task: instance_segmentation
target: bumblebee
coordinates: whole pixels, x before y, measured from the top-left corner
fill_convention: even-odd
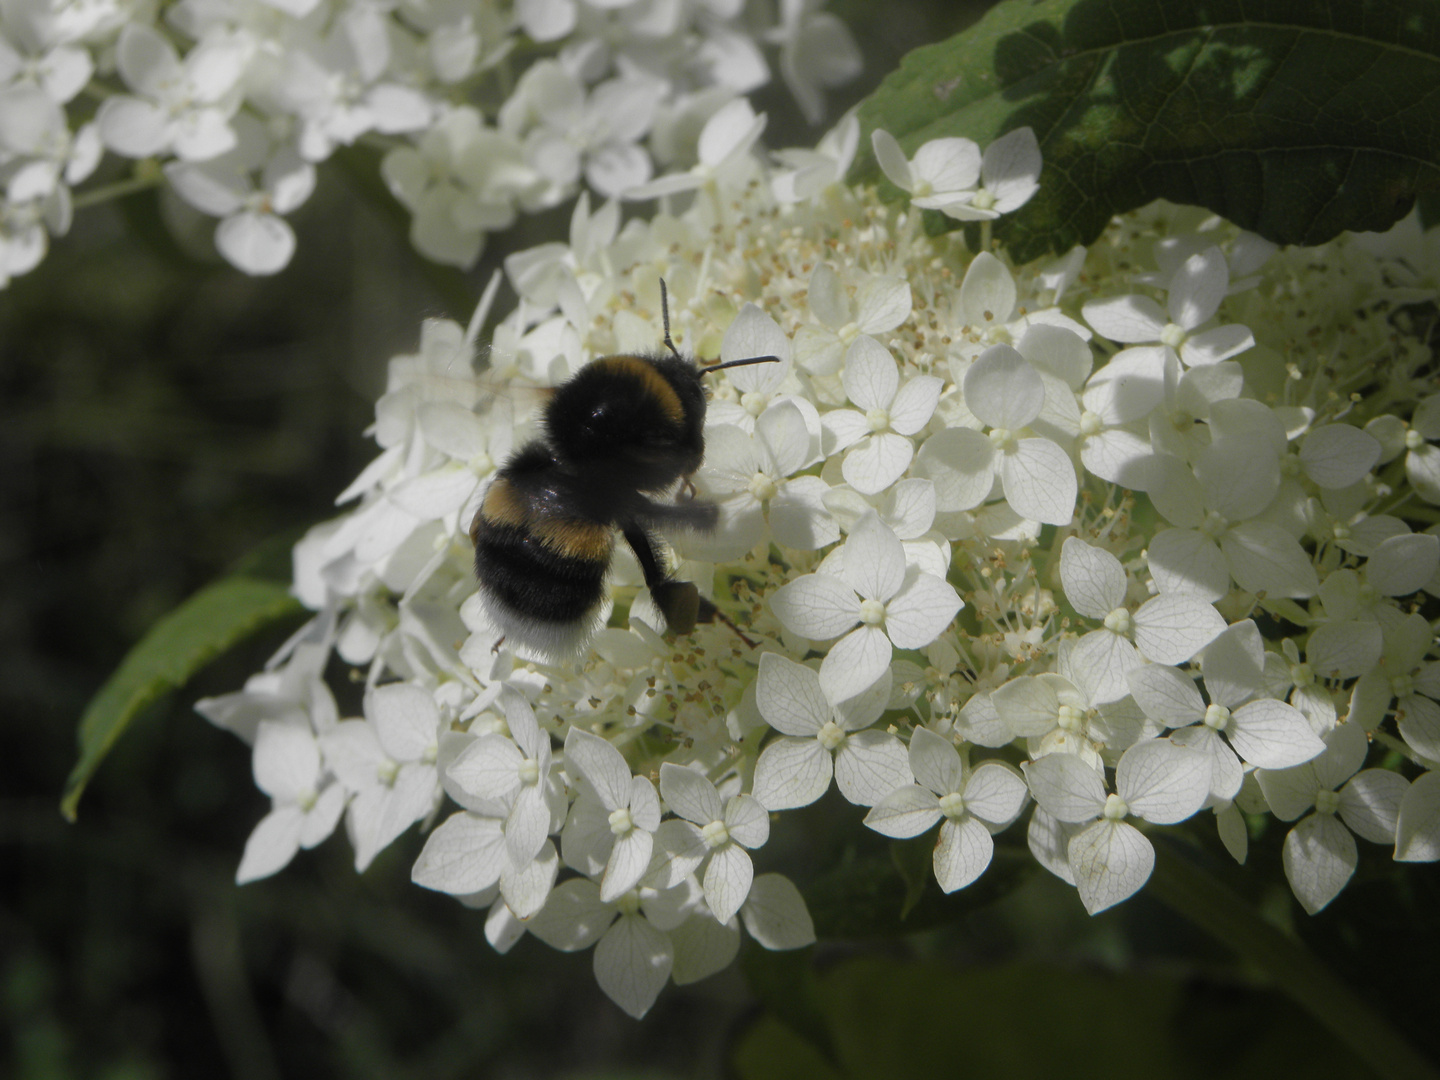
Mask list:
[[[665,352],[600,357],[554,390],[543,412],[542,435],[520,448],[495,475],[470,526],[482,603],[501,636],[556,662],[575,658],[596,629],[618,530],[637,558],[647,585],[671,632],[690,633],[698,622],[726,621],[747,644],[753,644],[689,582],[673,579],[652,534],[670,530],[711,531],[718,522],[718,507],[694,497],[690,476],[702,465],[707,397],[706,374],[731,367],[779,360],[766,356],[702,366],[679,352],[671,339],[666,291],[661,280]],[[678,487],[690,497],[674,498]]]

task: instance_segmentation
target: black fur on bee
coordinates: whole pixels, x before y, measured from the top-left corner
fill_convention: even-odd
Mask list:
[[[673,530],[710,531],[718,524],[717,506],[695,498],[673,501],[677,485],[686,485],[703,460],[707,388],[701,379],[709,372],[743,364],[779,361],[773,355],[702,367],[679,353],[670,337],[667,298],[661,281],[666,352],[598,358],[554,390],[544,410],[541,435],[521,448],[499,471],[486,492],[470,528],[482,601],[503,640],[513,640],[557,661],[575,657],[597,628],[617,530],[634,552],[653,597],[673,633],[690,633],[698,621],[728,620],[688,582],[671,578],[652,533]]]

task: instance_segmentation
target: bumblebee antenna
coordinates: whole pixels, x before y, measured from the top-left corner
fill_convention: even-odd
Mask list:
[[[772,355],[765,355],[702,366],[700,374],[707,374],[724,369],[770,362],[780,362],[780,357]]]
[[[659,279],[662,304],[662,317],[664,332],[664,344],[676,359],[682,359],[671,337],[670,324],[668,309],[668,295],[665,281],[663,277]]]

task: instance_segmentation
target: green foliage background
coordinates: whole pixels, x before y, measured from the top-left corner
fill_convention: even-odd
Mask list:
[[[237,889],[232,876],[246,837],[267,806],[250,779],[247,748],[190,711],[194,697],[237,689],[287,633],[284,626],[213,663],[190,685],[153,703],[113,750],[68,826],[57,812],[83,708],[137,640],[168,612],[255,549],[332,514],[332,499],[373,453],[362,435],[389,355],[413,348],[424,315],[461,317],[504,252],[497,246],[469,279],[428,269],[408,249],[395,209],[362,178],[375,166],[361,153],[330,164],[316,200],[297,216],[297,261],[275,280],[249,280],[176,244],[152,195],[84,214],[39,270],[0,294],[0,729],[7,751],[0,821],[0,1074],[8,1078],[331,1077],[607,1076],[907,1077],[940,1063],[981,1075],[1248,1077],[1309,1069],[1334,1078],[1370,1075],[1309,1018],[1148,895],[1090,920],[1065,886],[1027,867],[1018,830],[982,883],[948,900],[925,888],[929,851],[863,833],[854,809],[832,797],[788,820],[765,857],[805,881],[826,944],[798,956],[747,951],[739,967],[695,987],[668,990],[645,1022],[630,1022],[595,989],[587,955],[563,956],[527,940],[502,959],[482,941],[482,916],[408,883],[415,838],[403,838],[360,878],[338,836],[272,880]],[[1324,915],[1295,926],[1326,962],[1434,1058],[1440,1050],[1433,1019],[1440,886],[1431,867],[1410,874],[1400,892],[1378,859],[1363,859],[1361,876]],[[867,93],[907,50],[958,30],[985,5],[853,0],[829,5],[855,29],[870,68],[841,106]],[[1294,909],[1281,882],[1235,872],[1216,851],[1190,852],[1284,925]],[[810,140],[778,89],[764,101],[774,146]],[[564,211],[504,239],[510,250],[564,234]],[[1253,865],[1277,867],[1281,831],[1255,838]]]

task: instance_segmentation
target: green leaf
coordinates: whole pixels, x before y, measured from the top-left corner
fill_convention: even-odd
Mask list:
[[[238,573],[204,588],[156,624],[131,651],[88,706],[78,728],[80,755],[67,781],[61,802],[61,813],[73,823],[80,796],[107,753],[139,713],[165,693],[179,687],[216,656],[263,629],[304,610],[290,593],[288,579],[280,581],[261,576],[268,558],[263,553],[247,561],[250,572]]]
[[[1095,240],[1112,216],[1161,198],[1207,208],[1278,243],[1317,245],[1344,230],[1384,230],[1407,212],[1418,194],[1440,190],[1440,8],[1431,0],[1350,0],[1326,5],[1307,0],[1005,0],[968,31],[910,53],[859,111],[864,131],[883,128],[909,153],[938,136],[965,136],[984,146],[1005,132],[1028,125],[1037,133],[1044,161],[1040,191],[1024,208],[993,223],[993,234],[1019,263]],[[867,136],[850,177],[862,181],[879,176]],[[927,227],[941,232],[961,224],[927,211]]]

